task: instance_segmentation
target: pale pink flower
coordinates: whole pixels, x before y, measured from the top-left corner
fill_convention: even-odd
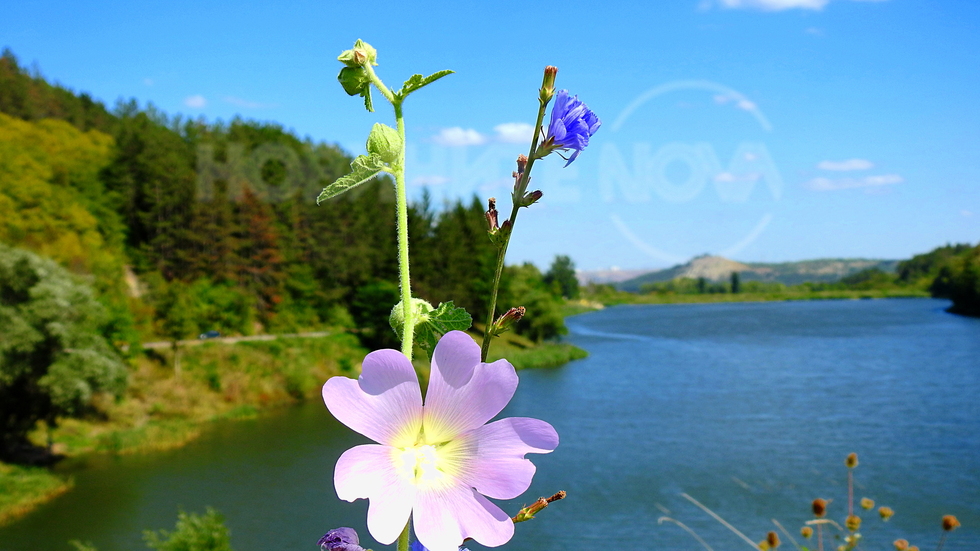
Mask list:
[[[431,551],[455,551],[467,537],[492,548],[510,541],[515,529],[509,515],[486,498],[513,499],[527,490],[536,469],[524,456],[528,453],[549,453],[558,446],[558,435],[549,423],[532,418],[507,418],[487,423],[507,405],[515,391],[519,380],[513,366],[504,359],[489,364],[480,362],[480,348],[467,334],[456,330],[443,336],[434,350],[425,405],[415,370],[409,360],[396,350],[379,350],[366,355],[360,378],[333,377],[323,386],[323,398],[328,409],[342,423],[378,443],[357,446],[346,451],[336,463],[335,486],[339,497],[344,500],[369,499],[367,527],[379,544],[392,544],[412,516],[417,539]]]

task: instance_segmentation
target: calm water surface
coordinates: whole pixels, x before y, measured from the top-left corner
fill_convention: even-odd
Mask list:
[[[946,302],[930,300],[882,300],[617,307],[568,319],[572,342],[590,351],[591,357],[555,370],[521,371],[521,386],[504,415],[536,416],[553,422],[563,441],[554,454],[532,457],[539,471],[525,498],[501,505],[513,512],[524,502],[565,488],[570,498],[520,526],[509,549],[629,549],[698,550],[704,548],[674,524],[657,524],[664,515],[684,522],[717,550],[748,549],[747,544],[680,495],[692,495],[757,542],[776,518],[796,537],[814,497],[832,498],[829,515],[840,520],[846,513],[846,453],[859,453],[855,494],[892,507],[898,514],[886,525],[870,512],[863,512],[866,549],[891,549],[890,542],[902,536],[925,550],[935,546],[943,513],[957,514],[963,525],[947,543],[946,550],[980,549],[980,321],[945,314]],[[309,404],[262,420],[224,423],[184,449],[142,457],[98,458],[71,467],[77,488],[21,521],[0,530],[0,551],[68,550],[67,539],[90,541],[102,551],[143,550],[141,531],[146,528],[172,528],[178,507],[197,512],[211,505],[226,515],[235,550],[315,550],[315,540],[329,528],[349,524],[365,535],[366,502],[342,503],[334,495],[331,470],[342,451],[365,440],[334,421],[320,404]]]

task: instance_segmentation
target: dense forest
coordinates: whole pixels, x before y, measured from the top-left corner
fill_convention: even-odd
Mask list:
[[[8,49],[0,57],[0,245],[0,360],[0,388],[37,396],[36,403],[0,405],[0,418],[19,420],[17,427],[4,427],[5,433],[23,435],[25,411],[39,420],[84,409],[77,399],[59,401],[47,368],[60,362],[79,338],[46,333],[58,316],[37,314],[38,290],[48,284],[85,307],[84,323],[68,323],[72,331],[94,331],[105,341],[98,353],[120,358],[138,353],[140,341],[186,339],[211,330],[224,335],[295,332],[331,327],[352,328],[367,347],[395,346],[387,316],[397,299],[393,184],[384,177],[318,206],[314,200],[325,185],[348,172],[352,157],[337,146],[300,138],[277,124],[238,119],[214,122],[164,114],[152,106],[121,100],[111,109],[89,96],[46,81],[37,70],[26,70]],[[476,198],[434,206],[427,194],[409,208],[414,294],[435,304],[451,300],[483,321],[496,252],[486,234],[485,206]],[[531,265],[509,267],[500,306],[525,305],[530,313],[515,330],[536,341],[562,334],[561,297],[569,288]],[[118,362],[108,358],[99,374],[68,367],[62,384],[86,389],[79,396],[120,389]],[[567,256],[555,265],[566,281],[571,264]]]

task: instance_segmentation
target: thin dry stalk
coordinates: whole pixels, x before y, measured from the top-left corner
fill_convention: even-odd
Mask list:
[[[692,497],[685,493],[681,493],[682,496],[687,499],[700,508],[744,540],[753,550],[758,551],[757,544],[742,533],[715,513]]]
[[[687,532],[699,542],[708,551],[713,551],[713,549],[698,535],[691,529],[679,521],[668,517],[660,517],[658,520],[658,524],[665,522],[663,521],[673,522]]]

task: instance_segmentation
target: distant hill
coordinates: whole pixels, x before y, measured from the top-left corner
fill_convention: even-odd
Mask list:
[[[679,278],[698,278],[702,277],[715,282],[727,280],[733,272],[739,272],[742,281],[757,281],[778,282],[787,285],[794,285],[806,282],[835,282],[842,278],[865,269],[876,267],[881,270],[890,273],[895,273],[898,261],[892,260],[866,259],[824,259],[779,263],[742,263],[717,256],[699,256],[684,264],[662,270],[649,272],[622,282],[615,286],[623,291],[638,292],[643,284],[668,281]]]
[[[619,283],[649,273],[650,269],[630,270],[622,270],[614,268],[603,270],[576,270],[576,277],[580,285],[586,285],[590,283],[604,284],[611,283]]]

